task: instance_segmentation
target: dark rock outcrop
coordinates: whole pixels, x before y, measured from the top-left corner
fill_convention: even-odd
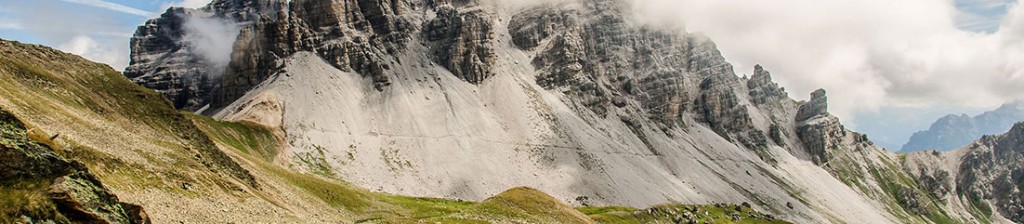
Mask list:
[[[710,77],[702,82],[699,87],[701,95],[696,101],[698,119],[703,122],[710,125],[711,128],[717,132],[733,132],[752,127],[752,122],[745,107],[741,105],[739,100],[731,87],[737,85],[736,80],[722,77]]]
[[[340,70],[355,72],[370,78],[375,88],[381,90],[390,85],[390,78],[385,73],[391,63],[397,62],[392,56],[405,50],[419,28],[415,19],[409,15],[424,7],[433,7],[438,15],[432,20],[421,23],[430,31],[422,35],[427,45],[431,46],[436,60],[454,74],[469,82],[477,83],[491,75],[495,58],[493,48],[494,31],[491,17],[479,10],[460,10],[457,6],[471,5],[474,1],[431,1],[427,2],[378,0],[360,1],[353,0],[335,1],[311,0],[284,1],[276,0],[219,0],[206,7],[194,10],[190,9],[173,8],[139,28],[133,40],[132,62],[125,75],[144,86],[156,90],[171,99],[176,107],[191,110],[197,110],[208,104],[215,110],[229,104],[278,71],[282,59],[300,51],[314,52]],[[229,62],[225,68],[215,69],[190,49],[184,37],[189,33],[183,26],[186,19],[197,14],[210,18],[225,20],[241,26]]]
[[[724,60],[709,40],[699,36],[678,35],[670,31],[652,29],[630,25],[623,16],[626,9],[621,2],[604,0],[589,2],[581,9],[571,9],[549,6],[533,8],[514,15],[508,27],[515,46],[524,50],[538,52],[532,63],[540,72],[536,81],[540,86],[572,95],[580,103],[599,115],[607,115],[610,108],[625,106],[628,98],[637,101],[645,110],[647,117],[664,127],[676,126],[686,112],[694,109],[695,93],[699,92],[698,84],[709,78],[736,80],[729,65]],[[728,108],[737,111],[742,109]]]
[[[436,61],[460,78],[471,83],[478,83],[493,75],[492,67],[496,59],[493,43],[494,36],[493,25],[490,20],[491,16],[480,10],[460,11],[451,5],[442,5],[437,8],[436,17],[431,21],[424,23],[423,31],[424,39],[431,48],[431,53]]]
[[[142,207],[120,202],[117,197],[107,189],[103,185],[82,163],[64,158],[48,146],[35,142],[29,138],[26,127],[11,114],[0,109],[0,181],[0,188],[20,189],[14,192],[33,191],[22,189],[28,182],[49,186],[44,189],[50,203],[54,205],[55,211],[22,211],[25,215],[18,217],[2,217],[26,219],[37,222],[56,221],[67,221],[79,223],[150,223]],[[3,200],[17,200],[14,198],[6,198]],[[12,197],[19,197],[15,195],[6,195]]]
[[[557,34],[568,27],[575,27],[578,23],[573,19],[577,18],[571,15],[572,11],[563,10],[559,10],[553,7],[545,7],[537,9],[529,10],[515,15],[509,23],[509,32],[513,38],[513,44],[521,49],[528,50],[532,50],[540,46],[541,42],[552,36]]]
[[[198,9],[190,9],[174,7],[167,9],[160,17],[149,20],[143,25],[139,26],[131,40],[131,59],[129,67],[125,68],[124,75],[134,82],[157,91],[170,99],[175,107],[190,110],[198,110],[214,101],[222,85],[220,79],[226,70],[222,64],[202,55],[203,47],[195,43],[197,37],[193,36],[189,23],[209,23],[209,21],[224,21],[227,25],[250,24],[264,18],[276,16],[276,12],[287,6],[284,0],[215,0],[205,7]],[[234,35],[225,33],[209,35]]]
[[[839,149],[842,144],[847,132],[844,127],[840,124],[838,119],[834,117],[828,116],[799,125],[796,131],[799,139],[811,157],[811,159],[815,164],[824,165],[829,161],[831,151]]]
[[[753,74],[747,82],[747,84],[752,103],[760,105],[774,102],[778,102],[784,99],[788,99],[788,95],[783,88],[780,88],[778,84],[773,82],[770,73],[760,65],[755,65]]]
[[[800,106],[798,112],[796,116],[796,121],[804,121],[815,117],[824,115],[828,115],[828,109],[826,91],[823,89],[819,89],[811,93],[811,99]]]
[[[138,28],[131,40],[131,65],[125,69],[124,73],[126,77],[137,83],[160,93],[172,101],[175,107],[193,110],[198,109],[210,101],[206,96],[217,88],[216,82],[212,81],[208,70],[212,65],[205,61],[197,58],[185,41],[184,25],[186,21],[196,11],[182,8],[170,8],[160,17],[153,19]]]
[[[674,32],[629,24],[622,11],[629,8],[616,1],[592,1],[581,9],[562,8],[555,6],[534,8],[514,15],[509,26],[514,45],[522,50],[538,52],[531,62],[540,74],[536,77],[537,84],[547,89],[560,91],[600,116],[607,116],[613,107],[624,108],[632,102],[637,102],[646,118],[659,130],[667,130],[689,119],[705,124],[724,138],[733,140],[754,151],[765,160],[770,160],[767,150],[768,138],[764,131],[754,128],[746,105],[742,103],[734,90],[739,89],[742,85],[713,43],[703,37],[694,35],[679,35]],[[648,122],[629,122],[630,127],[637,128]],[[763,85],[778,87],[768,79]]]
[[[844,126],[840,123],[838,118],[830,115],[827,110],[827,97],[824,89],[819,89],[811,93],[811,100],[800,105],[796,118],[795,118],[798,123],[796,133],[798,138],[803,144],[812,161],[820,165],[824,165],[829,161],[830,155],[830,151],[839,149],[843,144],[843,140],[848,133]]]
[[[982,211],[991,210],[985,201],[992,201],[996,210],[1005,217],[1015,222],[1024,222],[1024,196],[1021,192],[1024,188],[1024,122],[1015,124],[1006,134],[995,136],[985,136],[968,147],[967,153],[962,159],[956,179],[956,192],[960,195],[967,198],[970,205]]]

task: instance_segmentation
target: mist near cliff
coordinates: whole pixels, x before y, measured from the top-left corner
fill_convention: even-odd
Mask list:
[[[208,73],[216,78],[220,76],[226,67],[231,61],[231,55],[233,51],[234,43],[241,29],[237,23],[229,19],[207,16],[200,14],[191,14],[185,18],[185,22],[182,27],[185,32],[184,40],[188,48],[198,57],[209,65],[213,71]]]

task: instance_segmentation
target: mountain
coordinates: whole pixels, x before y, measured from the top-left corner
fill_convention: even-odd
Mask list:
[[[1010,129],[1016,122],[1024,121],[1024,101],[1018,101],[1005,104],[993,111],[989,111],[973,117],[964,114],[960,115],[948,115],[939,119],[926,130],[914,133],[907,143],[903,145],[901,151],[906,152],[910,152],[928,149],[933,149],[945,151],[959,148],[968,144],[984,135],[990,135],[1003,133]]]
[[[1010,220],[1020,223],[1024,218],[1024,195],[1020,194],[1024,186],[1024,136],[1024,121],[1014,125],[1008,133],[997,135],[987,135],[959,149],[944,153],[932,150],[915,152],[906,155],[904,161],[906,168],[923,187],[949,205],[973,212],[988,214],[998,213]]]
[[[699,205],[667,204],[641,209],[626,207],[572,207],[536,189],[525,187],[510,188],[480,201],[473,201],[404,196],[370,191],[331,177],[325,172],[299,173],[290,169],[282,131],[254,123],[220,121],[175,110],[172,103],[158,93],[135,84],[108,66],[46,47],[0,40],[0,223],[297,223],[413,223],[417,222],[466,223],[597,223],[646,222],[787,223],[770,215],[756,211],[748,205],[719,204]]]
[[[343,180],[364,189],[404,195],[490,201],[490,196],[521,185],[549,193],[554,200],[578,206],[615,206],[646,207],[667,202],[745,204],[783,219],[800,223],[846,222],[863,223],[1023,222],[1012,208],[1021,203],[988,197],[971,197],[974,204],[1008,204],[998,209],[977,209],[936,193],[937,189],[912,166],[935,170],[962,163],[961,159],[916,165],[904,164],[911,156],[889,152],[874,145],[865,135],[847,130],[829,111],[826,90],[814,91],[808,101],[795,101],[773,80],[767,69],[756,65],[751,77],[739,77],[708,37],[637,20],[629,0],[584,0],[523,4],[483,0],[336,0],[216,0],[200,10],[173,8],[139,28],[132,40],[132,63],[124,74],[141,85],[165,95],[176,107],[215,117],[207,123],[236,122],[267,127],[280,138],[280,150],[250,150],[292,170]],[[189,21],[218,21],[239,26],[228,63],[220,64],[199,51]],[[988,166],[968,166],[956,171],[962,173],[1009,169],[1013,164],[999,163]],[[971,185],[988,186],[999,180],[973,179]],[[980,186],[980,195],[1004,191]]]

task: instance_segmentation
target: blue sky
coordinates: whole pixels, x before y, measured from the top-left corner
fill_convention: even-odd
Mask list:
[[[0,38],[49,46],[80,55],[92,60],[108,64],[118,70],[127,66],[129,54],[129,40],[136,27],[150,18],[158,16],[160,12],[173,5],[198,5],[197,1],[188,0],[25,0],[0,0],[4,2],[0,6]]]
[[[956,0],[954,4],[961,14],[957,16],[955,23],[959,28],[966,30],[991,33],[997,31],[1004,15],[1006,15],[1010,6],[1016,2],[1013,0]]]
[[[803,99],[814,89],[825,88],[829,91],[830,107],[850,128],[865,133],[882,146],[896,150],[915,131],[927,128],[932,121],[946,114],[977,113],[998,107],[1002,102],[1024,98],[1024,57],[1013,58],[1024,54],[1024,14],[1016,24],[1008,18],[1016,11],[1024,11],[1014,0],[776,0],[635,0],[650,8],[641,16],[658,16],[654,19],[684,21],[687,30],[706,34],[712,38],[739,73],[750,73],[754,64],[763,64],[794,98]],[[199,7],[211,0],[0,0],[0,38],[50,46],[110,65],[121,71],[129,62],[129,40],[136,27],[171,6]]]

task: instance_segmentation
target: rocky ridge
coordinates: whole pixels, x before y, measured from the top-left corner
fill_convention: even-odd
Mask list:
[[[0,223],[145,223],[147,213],[158,223],[304,222],[353,223],[369,220],[386,223],[444,222],[503,223],[568,223],[677,222],[683,218],[721,222],[727,220],[757,223],[787,223],[744,206],[723,204],[711,205],[668,204],[655,208],[599,207],[573,208],[542,192],[518,186],[481,202],[402,196],[368,191],[328,177],[330,169],[316,175],[297,173],[286,168],[289,162],[282,160],[282,138],[276,130],[250,122],[227,122],[178,112],[161,95],[133,84],[108,66],[45,47],[0,40],[0,119],[0,163]],[[247,184],[244,177],[233,177],[223,168],[201,163],[211,162],[202,151],[211,149],[229,155],[227,159],[212,162],[232,162],[259,184]],[[146,213],[124,201],[141,204],[153,209]]]
[[[951,205],[961,207],[980,216],[998,214],[1016,223],[1024,222],[1024,209],[1021,202],[1024,198],[1020,193],[1020,189],[1024,188],[1024,168],[1021,164],[1024,157],[1024,123],[1016,123],[1008,133],[997,135],[987,135],[960,149],[947,152],[941,152],[932,150],[915,152],[908,155],[905,163],[908,171],[913,174],[914,178],[941,199]]]
[[[1024,101],[1020,101],[1004,104],[995,110],[986,112],[976,116],[972,117],[965,114],[957,115],[948,115],[941,118],[934,122],[928,129],[913,134],[909,140],[901,148],[901,152],[910,152],[931,149],[946,151],[960,148],[965,146],[984,135],[991,135],[1003,133],[1010,129],[1013,124],[1017,122],[1024,121]]]
[[[991,216],[934,206],[937,199],[926,191],[930,185],[905,180],[911,176],[898,165],[899,155],[875,147],[864,135],[844,129],[838,118],[828,114],[825,90],[815,91],[808,102],[796,102],[772,81],[768,71],[757,65],[751,78],[739,78],[708,38],[678,30],[631,22],[629,3],[613,0],[585,0],[513,9],[493,1],[338,1],[294,0],[278,11],[260,13],[240,31],[231,60],[211,98],[193,97],[184,101],[211,102],[211,112],[219,119],[271,120],[288,134],[289,157],[307,172],[325,171],[358,185],[387,192],[438,197],[481,199],[511,186],[530,185],[569,203],[647,205],[671,201],[748,203],[789,220],[804,222],[927,222],[984,220]],[[262,1],[221,0],[212,5],[261,5]],[[265,111],[251,105],[283,105],[281,109]],[[144,51],[132,55],[169,54],[162,50]]]
[[[209,58],[201,56],[201,46],[194,43],[189,24],[221,20],[229,24],[242,24],[253,23],[257,19],[272,16],[285,5],[284,1],[216,1],[205,7],[198,9],[171,7],[159,17],[148,21],[139,27],[131,40],[131,65],[124,70],[125,76],[137,83],[161,93],[169,98],[175,107],[191,110],[201,109],[214,101],[222,86],[222,76],[225,71],[224,65],[218,65]],[[235,34],[219,33],[213,35],[237,35]]]

